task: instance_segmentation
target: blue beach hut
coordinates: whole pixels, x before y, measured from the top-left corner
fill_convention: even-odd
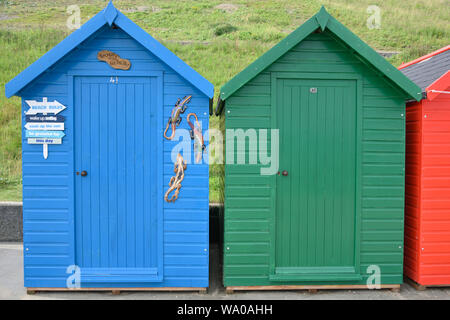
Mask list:
[[[163,201],[175,168],[171,152],[177,141],[164,139],[164,130],[177,100],[186,97],[187,113],[195,113],[202,125],[203,132],[207,131],[213,96],[213,85],[115,8],[110,1],[107,7],[9,82],[5,88],[7,97],[20,96],[22,100],[23,217],[24,221],[24,282],[29,291],[78,289],[83,290],[175,290],[203,290],[208,287],[209,233],[208,229],[209,183],[208,164],[194,160],[194,152],[190,153],[191,159],[183,159],[187,164],[178,198],[175,202]],[[187,120],[176,125],[190,130]]]

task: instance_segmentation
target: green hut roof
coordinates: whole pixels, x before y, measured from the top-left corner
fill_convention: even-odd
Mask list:
[[[317,13],[276,45],[221,87],[218,106],[215,114],[218,115],[222,112],[224,105],[224,101],[239,89],[303,40],[308,36],[319,28],[323,31],[328,30],[335,35],[370,64],[383,75],[405,92],[406,96],[418,101],[422,99],[421,89],[404,75],[404,74],[392,65],[358,37],[328,13],[323,6]]]

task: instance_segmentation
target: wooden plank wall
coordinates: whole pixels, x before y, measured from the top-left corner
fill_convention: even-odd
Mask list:
[[[97,51],[105,49],[110,50],[131,61],[132,66],[129,72],[162,71],[164,75],[164,100],[163,124],[164,128],[176,99],[192,93],[193,97],[187,111],[198,114],[204,131],[208,129],[209,115],[209,98],[200,92],[179,75],[121,30],[104,27],[55,65],[22,90],[21,95],[24,100],[35,99],[40,101],[44,97],[48,97],[49,101],[56,99],[69,108],[60,113],[66,117],[66,130],[63,145],[49,145],[49,156],[47,160],[42,159],[42,145],[28,145],[23,130],[22,135],[24,230],[24,243],[25,287],[66,287],[66,267],[74,263],[72,187],[71,183],[73,175],[73,111],[69,98],[68,71],[109,71],[113,69],[107,64],[96,59]],[[164,203],[164,281],[151,285],[163,287],[208,287],[209,239],[208,223],[209,185],[209,173],[207,164],[188,166],[179,199],[175,204]],[[173,174],[173,164],[171,160],[170,153],[177,141],[166,141],[160,132],[164,141],[164,190],[168,189],[168,182]],[[23,112],[29,108],[22,102],[22,122],[25,123]],[[189,128],[184,118],[182,128]],[[143,284],[134,284],[139,287]]]
[[[360,284],[365,284],[368,276],[367,267],[374,264],[381,268],[383,284],[402,283],[403,267],[404,183],[405,111],[404,96],[395,88],[361,60],[353,55],[348,49],[328,32],[318,34],[312,34],[287,53],[226,100],[226,128],[262,128],[266,129],[271,127],[271,72],[316,72],[342,74],[356,74],[363,78],[363,94],[362,109],[363,117],[362,166],[361,251],[360,255],[362,280]],[[270,285],[269,270],[270,228],[272,223],[273,209],[271,205],[274,194],[270,191],[274,186],[272,177],[260,175],[260,165],[246,165],[228,164],[225,168],[225,186],[224,282],[225,286],[233,286]]]

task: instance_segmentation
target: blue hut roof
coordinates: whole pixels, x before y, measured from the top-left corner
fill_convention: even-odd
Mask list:
[[[114,23],[179,74],[199,90],[210,98],[214,97],[214,89],[212,84],[178,57],[114,7],[111,0],[106,8],[101,11],[87,22],[79,29],[75,31],[36,61],[5,85],[5,93],[8,98],[19,93],[22,89],[53,65],[106,24],[112,25]]]

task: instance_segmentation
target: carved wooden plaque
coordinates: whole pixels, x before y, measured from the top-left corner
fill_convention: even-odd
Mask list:
[[[124,70],[128,70],[131,66],[131,62],[130,61],[126,59],[122,59],[120,56],[113,52],[107,50],[103,50],[98,52],[97,56],[98,60],[103,61],[109,64],[112,68]]]

